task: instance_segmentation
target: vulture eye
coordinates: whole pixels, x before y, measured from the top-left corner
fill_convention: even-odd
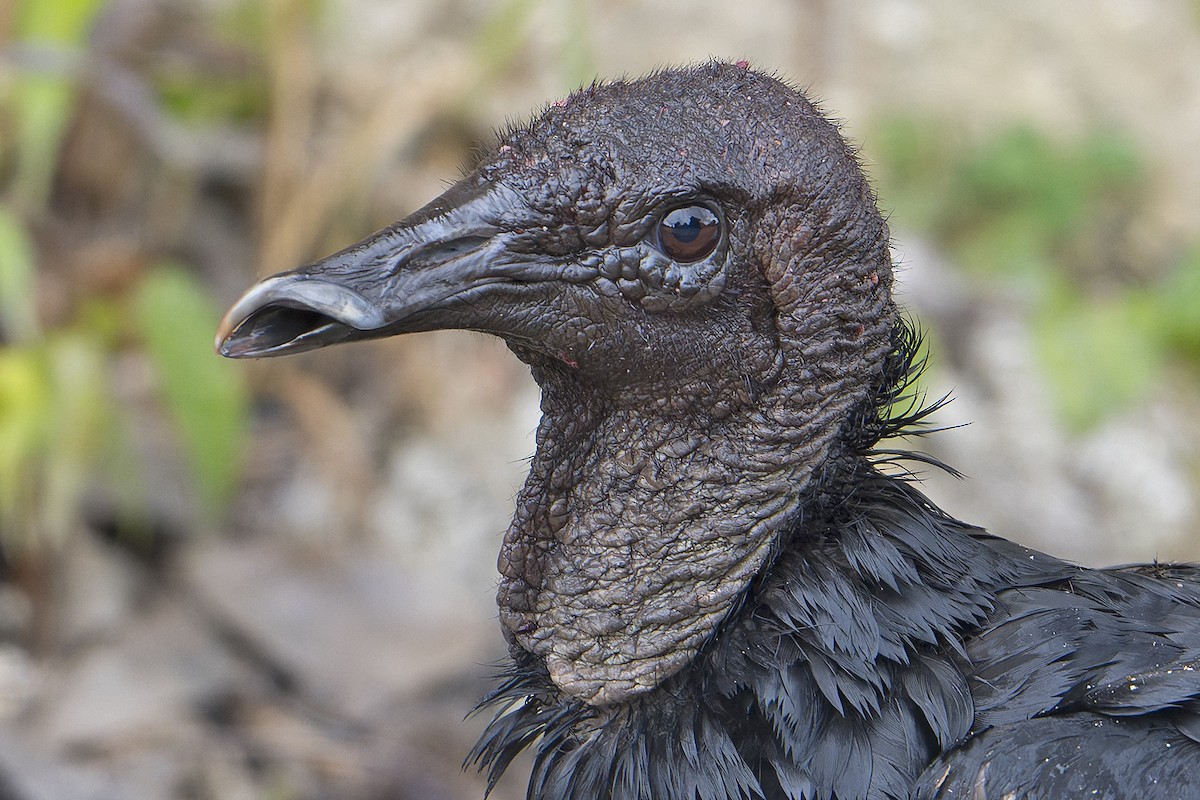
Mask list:
[[[715,211],[706,205],[694,204],[675,208],[664,215],[658,226],[658,240],[661,251],[675,261],[682,263],[699,261],[713,252],[720,240],[722,221]]]

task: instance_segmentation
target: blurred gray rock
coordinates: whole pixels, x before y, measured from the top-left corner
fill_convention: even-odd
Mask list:
[[[185,581],[216,617],[296,684],[295,690],[325,710],[362,723],[376,722],[390,703],[430,691],[458,674],[480,671],[475,665],[497,660],[499,635],[493,622],[445,601],[441,575],[409,571],[384,554],[370,552],[306,552],[278,540],[241,543],[213,541],[187,555],[184,566]]]
[[[195,611],[174,600],[163,600],[109,642],[90,649],[52,680],[37,718],[37,735],[57,750],[82,752],[115,751],[148,743],[182,741],[196,734],[193,719],[196,710],[231,686],[250,680],[246,668],[231,656]]]
[[[56,609],[55,636],[61,648],[72,649],[114,634],[128,619],[132,612],[137,593],[143,579],[128,554],[87,531],[79,531],[63,549],[58,574],[59,595]]]

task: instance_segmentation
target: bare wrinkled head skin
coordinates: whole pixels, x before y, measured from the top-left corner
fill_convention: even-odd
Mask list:
[[[230,309],[217,340],[220,351],[231,356],[275,355],[342,341],[437,328],[468,328],[502,336],[544,389],[538,449],[500,553],[500,619],[512,647],[539,658],[561,692],[595,706],[608,706],[653,689],[694,659],[763,568],[798,512],[802,497],[843,444],[845,425],[874,395],[895,326],[887,229],[852,153],[837,131],[802,95],[774,78],[733,64],[712,63],[584,89],[551,106],[529,125],[510,132],[476,170],[427,207],[358,245],[308,267],[266,279]],[[709,245],[681,256],[670,236],[692,237],[701,223]]]

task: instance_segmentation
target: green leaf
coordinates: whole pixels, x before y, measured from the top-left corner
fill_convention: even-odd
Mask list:
[[[17,37],[23,41],[44,42],[71,45],[83,45],[93,20],[103,0],[24,0],[18,8],[17,21]]]
[[[226,505],[239,473],[239,456],[247,422],[248,395],[238,368],[214,354],[211,341],[220,313],[202,286],[181,267],[166,264],[148,274],[136,291],[135,316],[144,345],[160,381],[162,396],[179,429],[206,511],[216,514]]]
[[[46,76],[24,75],[16,82],[13,95],[15,123],[16,172],[14,179],[15,193],[28,207],[40,207],[46,202],[56,166],[61,142],[74,101],[77,88],[65,79]]]
[[[65,540],[71,530],[79,512],[81,498],[95,479],[96,469],[110,419],[111,401],[108,392],[107,354],[102,342],[85,331],[71,330],[57,333],[48,339],[43,347],[47,371],[54,391],[49,404],[51,421],[44,452],[39,529],[57,545]]]
[[[32,206],[41,206],[47,197],[64,131],[75,101],[76,87],[70,79],[54,75],[24,73],[16,80],[12,96],[17,173],[14,180],[18,196]],[[101,5],[101,0],[25,0],[17,8],[16,38],[23,42],[43,45],[48,44],[83,50],[92,21]]]
[[[33,249],[22,222],[6,208],[0,206],[0,334],[14,342],[30,342],[38,337],[38,325],[36,311],[36,287]]]
[[[51,423],[52,386],[44,364],[35,348],[0,348],[0,530],[6,533],[5,545],[9,547],[19,545],[14,536],[24,537],[32,529],[28,517],[32,512],[36,494],[38,459],[44,451]]]

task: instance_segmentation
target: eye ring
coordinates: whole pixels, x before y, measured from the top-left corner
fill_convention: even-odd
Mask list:
[[[661,216],[656,233],[659,249],[677,263],[692,263],[704,259],[715,250],[721,239],[723,227],[722,217],[708,204],[694,202],[673,207]]]

